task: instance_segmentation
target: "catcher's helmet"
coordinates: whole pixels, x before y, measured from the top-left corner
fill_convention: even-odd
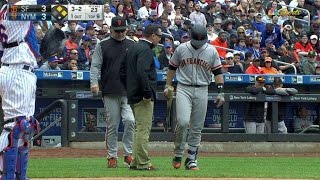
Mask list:
[[[201,47],[202,46],[206,43],[208,42],[207,30],[206,27],[203,26],[198,24],[196,24],[192,27],[191,28],[191,32],[190,30],[191,36],[191,44],[197,47]]]

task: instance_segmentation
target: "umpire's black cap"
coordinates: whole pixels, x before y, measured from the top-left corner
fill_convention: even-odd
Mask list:
[[[201,47],[202,46],[206,43],[208,42],[207,29],[206,27],[198,24],[196,24],[192,27],[191,28],[191,44],[197,47]]]

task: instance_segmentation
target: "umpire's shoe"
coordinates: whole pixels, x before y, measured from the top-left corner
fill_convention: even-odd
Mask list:
[[[181,157],[174,157],[172,162],[172,166],[176,169],[179,169],[181,167],[181,163],[182,159]]]
[[[192,159],[187,158],[185,162],[185,166],[186,170],[199,170],[199,168],[197,166],[197,161]]]

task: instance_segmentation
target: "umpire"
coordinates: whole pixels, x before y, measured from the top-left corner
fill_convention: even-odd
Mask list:
[[[108,168],[117,168],[117,149],[118,129],[121,118],[124,125],[124,133],[122,139],[124,150],[124,164],[130,165],[132,158],[132,147],[134,131],[134,116],[131,108],[127,103],[126,91],[120,80],[120,66],[128,48],[135,43],[134,41],[125,37],[127,27],[126,20],[123,18],[118,16],[111,19],[111,35],[97,44],[92,60],[92,65],[90,70],[91,74],[90,80],[91,86],[91,91],[96,94],[99,92],[98,77],[101,76],[101,88],[105,110],[106,110],[107,122],[106,140],[107,144],[108,164]]]

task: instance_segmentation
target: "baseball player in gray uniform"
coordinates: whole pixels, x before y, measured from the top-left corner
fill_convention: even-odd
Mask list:
[[[215,75],[215,81],[218,91],[216,102],[217,107],[220,107],[224,102],[224,92],[223,94],[224,83],[219,56],[215,47],[207,43],[208,40],[206,27],[197,24],[190,29],[191,41],[182,44],[178,46],[169,62],[169,71],[167,77],[166,86],[164,92],[165,96],[167,96],[168,88],[172,85],[172,81],[175,74],[178,82],[176,96],[176,106],[177,122],[175,142],[174,141],[175,148],[174,150],[175,156],[172,163],[173,167],[177,169],[181,167],[181,161],[186,143],[188,143],[187,157],[185,161],[185,168],[188,170],[199,170],[197,160],[198,149],[200,145],[201,137],[201,133],[203,128],[206,115],[208,100],[208,86],[211,82],[211,72]]]

